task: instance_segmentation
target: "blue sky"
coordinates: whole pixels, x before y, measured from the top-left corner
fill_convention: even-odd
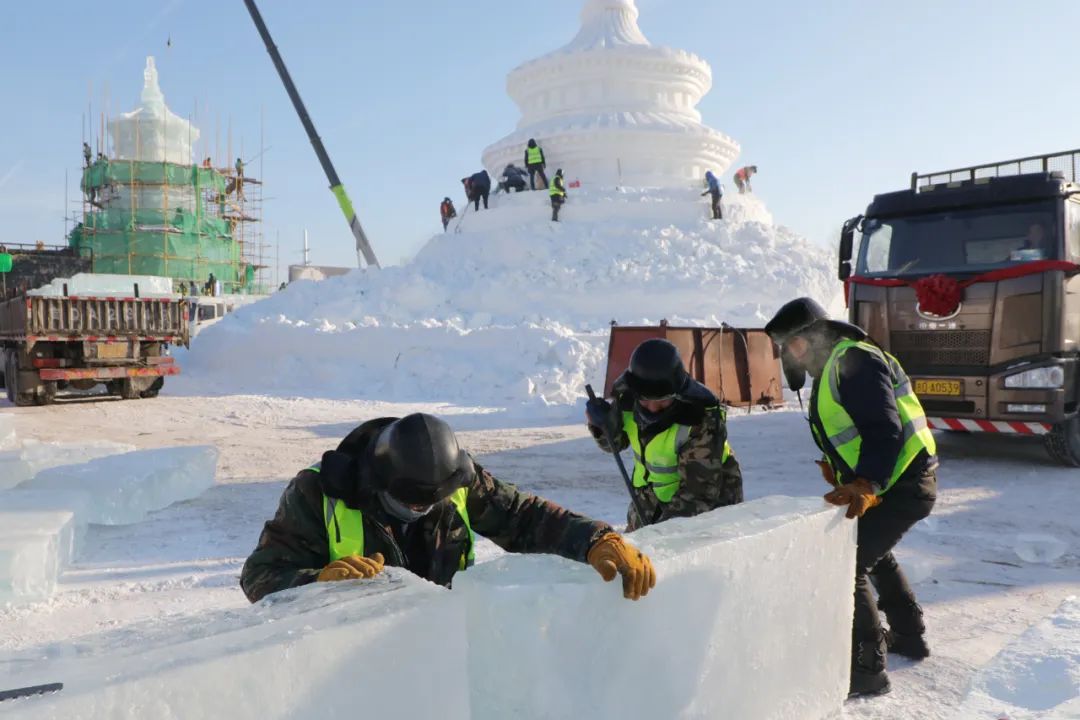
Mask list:
[[[738,163],[759,165],[755,186],[778,220],[819,243],[833,245],[842,219],[860,212],[875,192],[902,188],[912,170],[923,171],[1080,146],[1080,99],[1072,66],[1080,23],[1080,2],[1060,0],[909,1],[897,3],[838,0],[740,3],[715,0],[638,0],[641,27],[653,43],[691,50],[713,64],[714,88],[700,106],[706,123],[734,137],[744,148]],[[137,105],[145,55],[155,54],[167,102],[180,116],[194,116],[206,139],[219,138],[223,158],[231,128],[233,154],[256,155],[261,131],[268,151],[252,171],[266,179],[266,239],[281,239],[281,265],[299,261],[302,230],[310,229],[314,263],[354,264],[352,237],[241,0],[173,0],[95,3],[63,1],[10,7],[0,29],[0,60],[6,104],[0,141],[0,242],[62,241],[66,170],[71,214],[76,208],[82,125],[89,108],[97,124],[106,103],[114,114]],[[399,1],[262,0],[259,5],[384,265],[409,257],[439,227],[437,205],[444,195],[460,198],[460,178],[479,169],[481,149],[513,130],[519,113],[504,91],[507,71],[568,41],[576,31],[582,0],[550,0],[544,3]]]

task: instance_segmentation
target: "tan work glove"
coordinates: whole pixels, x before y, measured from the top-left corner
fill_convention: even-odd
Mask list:
[[[835,488],[836,487],[835,474],[833,469],[830,463],[824,460],[815,461],[819,468],[822,476],[826,483]]]
[[[849,519],[861,517],[870,509],[880,504],[882,500],[876,493],[871,483],[863,478],[857,478],[854,482],[843,485],[825,495],[824,498],[828,503],[839,506],[848,505],[846,516]]]
[[[383,570],[385,561],[382,553],[376,553],[370,557],[349,556],[330,563],[320,572],[317,578],[317,582],[327,582],[358,579],[366,579],[373,578]]]
[[[590,549],[587,556],[587,562],[601,575],[605,582],[611,582],[617,574],[622,575],[624,597],[635,601],[644,596],[656,585],[656,574],[650,559],[638,549],[627,544],[618,533],[611,532],[602,536]]]

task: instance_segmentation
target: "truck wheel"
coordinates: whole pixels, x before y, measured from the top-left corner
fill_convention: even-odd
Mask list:
[[[164,384],[164,377],[157,377],[154,381],[148,388],[140,393],[140,396],[144,399],[148,399],[157,397]]]
[[[17,355],[13,352],[7,353],[5,367],[5,384],[8,400],[17,407],[26,407],[36,405],[34,392],[20,392],[18,381]]]
[[[55,397],[57,392],[57,382],[47,381],[42,384],[42,388],[34,395],[35,404],[42,406],[46,406],[51,404],[55,401]]]
[[[123,398],[121,399],[130,400],[140,399],[141,395],[136,383],[133,378],[127,378],[120,381],[119,395]]]
[[[12,353],[4,353],[3,359],[3,363],[5,378],[5,388],[8,401],[14,404],[16,399],[15,390],[15,374],[12,369]]]
[[[1068,467],[1080,467],[1080,415],[1067,421],[1054,425],[1051,431],[1044,436],[1045,447],[1052,458],[1059,463]]]

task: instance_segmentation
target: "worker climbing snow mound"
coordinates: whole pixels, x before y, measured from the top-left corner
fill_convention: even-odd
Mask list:
[[[696,192],[682,190],[596,191],[572,190],[557,224],[552,222],[547,192],[500,194],[491,211],[462,215],[460,232],[439,232],[407,264],[378,271],[359,271],[320,282],[297,282],[264,302],[240,310],[204,332],[182,361],[186,370],[173,391],[199,393],[227,387],[229,391],[406,400],[416,398],[504,405],[537,400],[547,404],[574,403],[587,381],[601,386],[608,327],[612,319],[623,325],[660,322],[762,326],[785,297],[810,296],[831,307],[840,300],[831,254],[774,221],[762,201],[749,194],[724,199],[724,220],[715,220]]]

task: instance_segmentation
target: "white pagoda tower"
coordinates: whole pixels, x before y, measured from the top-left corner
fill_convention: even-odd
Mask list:
[[[141,95],[141,105],[136,109],[109,121],[109,131],[112,138],[112,159],[121,160],[168,162],[183,165],[192,165],[192,150],[201,133],[189,121],[176,115],[167,108],[159,83],[158,74],[153,57],[147,57],[144,73],[144,85]]]
[[[550,175],[561,166],[569,180],[580,179],[588,186],[673,187],[698,183],[708,169],[720,175],[738,156],[739,145],[727,136],[702,124],[697,105],[712,86],[711,68],[703,59],[686,51],[652,46],[637,25],[638,11],[633,0],[586,0],[581,16],[582,26],[576,37],[565,47],[516,68],[508,75],[507,90],[523,114],[516,131],[484,150],[483,165],[496,178],[510,161],[521,166],[527,141],[534,137],[545,151]]]

